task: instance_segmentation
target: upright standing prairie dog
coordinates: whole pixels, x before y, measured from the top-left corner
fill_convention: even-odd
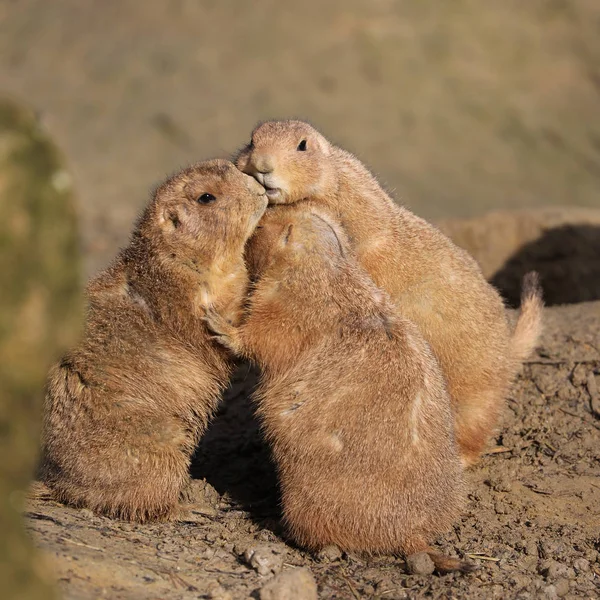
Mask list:
[[[532,350],[540,333],[541,313],[541,296],[534,278],[529,278],[524,290],[520,318],[511,337],[502,300],[494,288],[486,282],[476,262],[433,226],[393,202],[362,163],[351,154],[333,145],[308,124],[298,121],[272,121],[261,124],[254,130],[250,144],[241,150],[235,161],[239,169],[254,176],[266,189],[271,204],[283,204],[305,201],[327,209],[340,221],[361,264],[371,276],[376,284],[387,292],[402,314],[418,326],[439,360],[445,374],[455,413],[457,437],[465,465],[476,462],[496,424],[511,382],[521,362]]]
[[[256,399],[266,435],[271,444],[280,477],[284,522],[296,542],[315,551],[331,543],[344,549],[374,553],[400,553],[429,552],[439,570],[465,569],[465,563],[436,554],[428,545],[433,537],[447,530],[460,514],[464,494],[462,469],[453,433],[450,402],[440,367],[416,326],[398,315],[396,308],[354,259],[347,240],[341,229],[324,212],[311,212],[303,205],[269,208],[247,248],[249,271],[254,285],[243,324],[236,328],[214,312],[206,317],[218,339],[235,352],[253,360],[263,371]]]
[[[188,461],[216,406],[222,389],[227,384],[232,364],[228,353],[212,339],[202,318],[209,307],[222,311],[235,323],[248,280],[243,258],[244,245],[268,205],[262,186],[226,161],[215,160],[195,165],[171,177],[158,188],[135,229],[130,242],[111,265],[88,285],[89,308],[83,341],[50,371],[45,402],[41,477],[58,500],[120,518],[135,520],[167,519],[177,515],[180,496],[188,480]]]

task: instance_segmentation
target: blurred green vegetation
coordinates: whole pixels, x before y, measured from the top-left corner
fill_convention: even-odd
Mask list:
[[[19,514],[23,507],[25,490],[32,476],[38,449],[40,409],[45,377],[50,364],[78,334],[80,323],[80,301],[79,246],[74,205],[69,178],[60,155],[39,127],[32,113],[7,100],[0,100],[0,241],[0,399],[0,568],[3,598],[52,598],[47,582],[48,576],[39,558],[33,555],[32,545],[24,532]]]

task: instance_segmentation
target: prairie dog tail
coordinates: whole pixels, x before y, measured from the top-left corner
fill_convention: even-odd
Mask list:
[[[531,271],[524,276],[522,285],[520,313],[513,334],[511,342],[513,359],[520,363],[526,359],[534,349],[536,345],[542,330],[542,314],[543,304],[542,291],[539,280],[539,276],[537,272]]]

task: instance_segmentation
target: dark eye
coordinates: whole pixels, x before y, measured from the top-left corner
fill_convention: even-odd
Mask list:
[[[298,151],[306,151],[307,147],[307,143],[306,140],[302,140],[299,144],[297,148]]]
[[[197,202],[201,204],[209,204],[215,201],[216,197],[213,195],[209,193],[204,193],[197,198]]]
[[[249,149],[252,150],[254,149],[254,142],[252,138],[248,146]]]

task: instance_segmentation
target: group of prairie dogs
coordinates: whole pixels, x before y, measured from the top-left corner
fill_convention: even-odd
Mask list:
[[[176,173],[159,187],[137,223],[128,246],[88,286],[89,309],[83,341],[50,371],[45,402],[41,477],[58,500],[116,517],[141,521],[176,518],[188,483],[189,458],[217,407],[236,357],[246,357],[261,369],[261,381],[253,398],[279,472],[284,520],[290,538],[312,551],[333,544],[347,551],[408,554],[427,551],[440,571],[465,568],[464,563],[435,553],[429,545],[434,536],[447,530],[460,514],[464,499],[463,469],[477,460],[494,430],[508,390],[520,364],[535,345],[540,329],[542,301],[535,275],[525,278],[519,322],[511,333],[501,298],[483,277],[476,262],[431,225],[394,203],[358,158],[332,144],[310,125],[299,121],[272,121],[259,125],[233,162],[210,160]]]

